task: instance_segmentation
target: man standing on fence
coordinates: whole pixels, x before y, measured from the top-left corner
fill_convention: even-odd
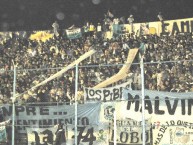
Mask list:
[[[133,15],[130,15],[128,19],[127,19],[131,27],[131,33],[135,32],[134,31],[133,25],[134,19]]]
[[[52,25],[54,34],[55,35],[53,36],[57,38],[59,35],[59,31],[58,33],[59,29],[59,25],[56,20]]]

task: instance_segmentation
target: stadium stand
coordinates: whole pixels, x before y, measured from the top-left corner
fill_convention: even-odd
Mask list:
[[[130,88],[133,90],[141,90],[141,85],[140,62],[141,56],[143,56],[145,65],[145,89],[150,90],[168,92],[193,92],[193,67],[192,63],[193,57],[193,40],[192,33],[176,33],[172,35],[165,34],[161,35],[156,34],[153,28],[151,34],[141,34],[134,32],[132,27],[132,33],[126,33],[126,27],[122,30],[118,30],[119,28],[112,27],[112,17],[107,17],[103,25],[99,24],[100,28],[95,29],[94,25],[83,27],[84,33],[79,36],[80,29],[73,27],[61,34],[53,35],[53,31],[25,32],[25,36],[17,32],[7,33],[10,35],[1,35],[0,48],[0,64],[1,68],[0,73],[0,103],[5,104],[12,103],[13,77],[13,61],[17,68],[17,72],[16,91],[19,96],[17,100],[17,104],[30,104],[44,106],[51,104],[57,103],[74,103],[75,93],[75,64],[79,62],[78,93],[78,99],[80,103],[84,103],[84,99],[83,92],[84,88],[95,88],[112,87],[126,82],[130,79]],[[28,138],[24,133],[15,141],[21,144],[26,144]],[[11,140],[11,128],[7,126],[8,139]],[[67,36],[72,33],[72,29],[77,31],[77,36]],[[113,29],[124,32],[123,34],[113,33]],[[108,35],[108,34],[113,36],[111,40]],[[81,59],[83,55],[85,58]],[[72,39],[74,37],[79,38]]]
[[[13,77],[13,72],[9,70],[13,68],[12,59],[17,66],[18,71],[17,84],[17,93],[22,93],[58,71],[61,67],[66,66],[86,52],[91,49],[97,50],[97,54],[90,58],[89,61],[84,61],[80,65],[120,64],[124,64],[127,58],[126,57],[130,49],[137,47],[139,48],[142,43],[144,43],[144,58],[145,62],[178,61],[183,60],[180,62],[173,62],[165,64],[147,64],[145,67],[146,71],[145,76],[145,83],[146,89],[163,91],[182,92],[192,91],[193,73],[192,62],[184,61],[193,59],[192,52],[192,34],[177,34],[173,36],[164,35],[160,36],[156,35],[138,36],[134,34],[129,34],[128,37],[124,36],[109,40],[102,37],[97,37],[96,32],[94,35],[86,34],[78,39],[70,40],[62,36],[56,39],[53,37],[49,38],[45,41],[38,40],[38,41],[27,38],[22,38],[14,34],[6,39],[2,38],[0,46],[0,54],[1,76],[0,80],[1,88],[0,94],[2,103],[6,103],[10,101],[12,91]],[[74,95],[74,81],[73,79],[74,71],[69,71],[67,75],[62,77],[36,89],[35,92],[30,91],[21,98],[28,102],[35,102],[64,101],[69,100],[68,94]],[[86,68],[80,68],[79,86],[81,90],[84,87],[93,87],[106,78],[115,74],[119,71],[119,66],[104,68],[100,67],[93,70]],[[138,67],[131,67],[131,71],[130,75],[134,76],[132,85],[133,89],[140,89],[140,81],[136,80],[140,77],[137,73]],[[57,69],[46,69],[48,68],[59,68]],[[40,69],[37,72],[36,69]]]

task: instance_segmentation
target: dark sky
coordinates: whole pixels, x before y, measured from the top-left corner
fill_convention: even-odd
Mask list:
[[[111,10],[113,14],[117,17],[125,16],[127,18],[130,14],[134,14],[135,22],[140,22],[157,21],[157,14],[161,11],[167,20],[172,19],[193,17],[193,0],[0,0],[0,31],[17,30],[40,30],[51,29],[51,24],[57,19],[62,28],[66,28],[74,24],[77,26],[83,26],[84,22],[89,21],[95,23],[100,22],[104,18],[104,14],[107,10]]]

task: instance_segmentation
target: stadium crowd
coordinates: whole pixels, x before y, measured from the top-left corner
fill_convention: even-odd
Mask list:
[[[188,61],[193,59],[193,42],[192,34],[177,34],[173,36],[165,35],[136,35],[134,32],[127,35],[122,35],[110,40],[105,38],[105,31],[107,31],[107,25],[103,25],[101,31],[96,30],[85,32],[81,38],[71,40],[66,38],[64,34],[59,35],[61,36],[51,38],[46,41],[39,41],[31,40],[27,37],[22,38],[16,35],[13,35],[7,39],[0,42],[0,64],[1,68],[0,75],[0,99],[1,103],[10,103],[13,90],[13,62],[17,67],[17,73],[16,90],[17,94],[23,94],[20,96],[21,102],[60,102],[73,100],[75,92],[75,69],[71,69],[61,76],[34,90],[28,91],[29,89],[57,72],[85,53],[92,49],[97,50],[97,53],[80,63],[79,72],[79,93],[81,100],[83,95],[82,92],[84,87],[92,87],[118,72],[121,67],[122,66],[114,64],[125,64],[129,50],[133,48],[140,48],[139,56],[144,54],[145,68],[145,89],[172,92],[188,92],[193,91],[193,68],[192,61]],[[141,86],[141,82],[140,67],[138,63],[134,65],[132,65],[127,78],[117,83],[121,83],[127,81],[128,79],[132,79],[131,88],[135,90],[140,90]],[[136,57],[134,62],[139,63],[140,57]],[[98,67],[91,67],[92,64]],[[110,64],[108,66],[104,64]]]

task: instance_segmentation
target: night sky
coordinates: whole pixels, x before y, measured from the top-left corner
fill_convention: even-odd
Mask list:
[[[83,25],[86,21],[91,22],[95,24],[102,21],[105,13],[109,10],[117,17],[119,18],[123,15],[126,19],[130,14],[134,14],[135,22],[141,22],[158,21],[157,16],[158,12],[162,12],[166,20],[181,18],[193,17],[193,0],[0,0],[0,31],[5,31],[28,30],[41,30],[52,29],[51,25],[56,19],[59,23],[61,28],[67,28],[73,24],[78,27]]]

